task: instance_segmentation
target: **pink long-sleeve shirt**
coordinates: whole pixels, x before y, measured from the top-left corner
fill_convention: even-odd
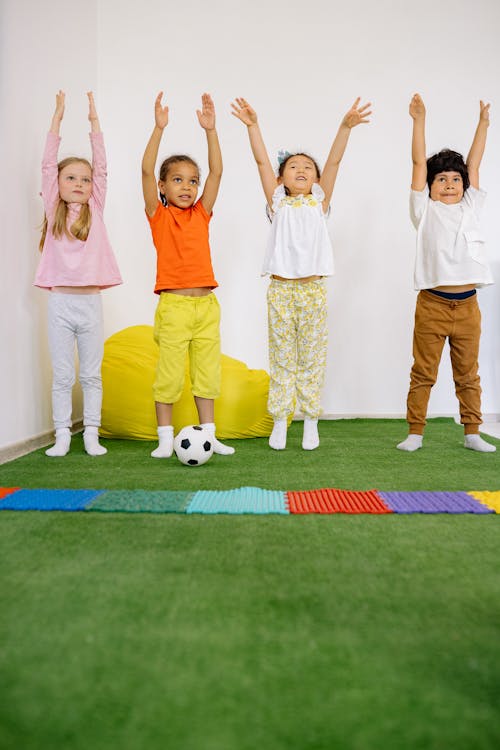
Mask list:
[[[61,139],[58,135],[48,132],[42,163],[42,197],[48,223],[48,227],[40,262],[33,285],[49,289],[55,286],[97,286],[102,289],[121,284],[122,280],[115,257],[108,238],[103,219],[107,180],[105,147],[102,133],[90,133],[92,153],[92,191],[89,201],[89,206],[91,213],[91,226],[87,239],[84,241],[64,235],[58,239],[51,233],[56,208],[59,198],[58,175],[58,150]],[[75,221],[81,209],[79,204],[68,204],[68,229]]]

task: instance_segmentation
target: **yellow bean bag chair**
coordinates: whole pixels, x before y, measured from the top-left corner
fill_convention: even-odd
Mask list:
[[[108,437],[153,440],[157,439],[157,427],[152,390],[158,358],[158,347],[153,338],[153,328],[149,326],[133,326],[116,333],[105,342],[102,368],[103,394],[101,436]],[[218,437],[224,439],[268,436],[272,429],[272,419],[266,410],[270,376],[263,370],[251,370],[242,362],[222,354],[222,369],[221,396],[215,402],[215,419]],[[174,406],[173,413],[174,430],[176,434],[183,426],[198,423],[198,417],[192,393],[187,361],[184,391],[180,399]]]

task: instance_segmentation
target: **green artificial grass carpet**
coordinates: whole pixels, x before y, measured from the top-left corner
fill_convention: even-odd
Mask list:
[[[395,449],[396,444],[406,436],[406,423],[402,420],[353,419],[320,422],[321,445],[316,451],[305,451],[301,449],[302,423],[291,423],[286,451],[274,451],[268,448],[267,438],[226,441],[236,448],[236,454],[228,457],[214,455],[207,464],[196,468],[183,466],[175,457],[164,460],[152,459],[149,454],[156,444],[142,441],[102,440],[109,452],[100,458],[85,455],[81,435],[74,436],[70,453],[63,458],[48,458],[42,449],[0,467],[0,487],[19,486],[27,488],[58,488],[180,490],[220,490],[246,486],[278,490],[301,490],[330,487],[358,490],[496,490],[500,488],[500,441],[488,438],[499,450],[492,454],[480,454],[463,448],[463,430],[450,419],[434,419],[429,421],[422,449],[410,454]]]
[[[26,513],[4,512],[0,517],[0,747],[4,750],[124,750],[178,748],[185,750],[330,750],[334,748],[401,750],[496,750],[499,741],[500,580],[498,574],[498,527],[494,517],[447,516],[199,517],[178,515]]]
[[[500,743],[500,596],[498,515],[312,515],[236,516],[130,512],[131,494],[116,495],[125,513],[0,512],[0,746],[1,750],[365,750],[496,750]],[[160,462],[148,457],[153,444],[106,440],[107,456],[88,458],[77,436],[67,457],[50,460],[41,450],[0,467],[0,486],[149,491],[150,510],[181,508],[193,491],[254,485],[270,489],[300,490],[334,486],[357,490],[498,490],[500,453],[482,455],[463,449],[462,429],[449,420],[431,420],[422,450],[410,455],[394,449],[405,434],[405,423],[377,420],[322,422],[320,450],[301,451],[301,424],[292,424],[287,451],[271,452],[265,440],[231,441],[238,451],[231,457],[214,456],[204,467],[190,469],[172,459]]]

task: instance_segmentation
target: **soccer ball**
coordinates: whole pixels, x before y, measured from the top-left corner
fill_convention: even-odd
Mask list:
[[[183,464],[190,466],[198,466],[207,462],[213,454],[213,445],[210,436],[202,426],[198,425],[193,425],[182,428],[174,439],[174,450],[177,457]]]

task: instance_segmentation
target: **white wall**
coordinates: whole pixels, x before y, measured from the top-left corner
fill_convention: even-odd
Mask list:
[[[3,0],[1,111],[8,113],[2,126],[4,199],[2,203],[2,340],[0,448],[50,428],[50,372],[45,339],[45,293],[30,287],[37,258],[35,248],[42,206],[38,197],[40,156],[57,88],[67,91],[67,114],[62,129],[64,154],[88,152],[84,91],[93,87],[107,143],[110,184],[105,218],[126,284],[104,294],[107,335],[130,325],[152,322],[156,300],[152,293],[156,260],[142,206],[139,162],[153,123],[153,101],[158,90],[164,89],[171,116],[159,156],[182,150],[195,156],[206,175],[205,140],[194,113],[203,90],[214,96],[225,165],[223,183],[211,227],[211,243],[223,314],[223,351],[253,367],[267,368],[265,292],[267,283],[259,274],[268,227],[261,190],[249,150],[245,128],[229,114],[231,99],[241,94],[256,106],[271,156],[280,148],[307,150],[323,162],[342,116],[358,94],[374,103],[373,123],[353,131],[334,194],[330,228],[335,251],[336,275],[329,283],[331,343],[323,403],[326,414],[404,414],[411,359],[411,334],[415,294],[412,288],[414,232],[408,217],[411,124],[407,106],[414,91],[422,93],[428,108],[427,142],[429,152],[447,145],[466,153],[477,121],[479,97],[492,102],[492,122],[480,181],[490,194],[483,220],[495,278],[500,281],[500,224],[497,217],[500,200],[500,101],[498,81],[500,8],[495,0],[476,1],[472,18],[469,1],[408,3],[391,0],[345,2],[318,0],[308,12],[302,0],[242,3],[226,0],[183,4],[154,0],[142,5],[126,0],[94,0],[81,8],[55,0],[43,6],[33,0]],[[484,413],[500,413],[499,289],[494,287],[479,292],[483,319],[481,362]],[[430,414],[456,413],[449,363],[445,360],[431,398]]]

